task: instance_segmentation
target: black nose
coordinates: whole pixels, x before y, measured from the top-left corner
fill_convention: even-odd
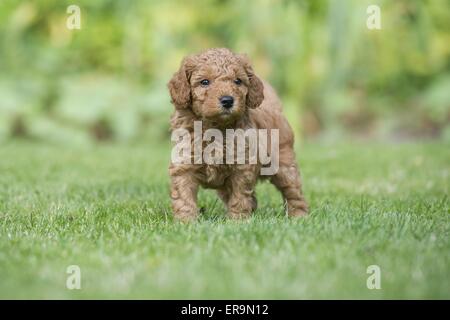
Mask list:
[[[223,96],[219,99],[221,104],[224,108],[230,108],[232,107],[234,102],[234,98],[231,96]]]

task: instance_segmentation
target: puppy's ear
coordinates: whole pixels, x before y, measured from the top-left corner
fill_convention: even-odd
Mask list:
[[[192,59],[189,57],[185,57],[182,62],[180,68],[173,76],[169,82],[168,86],[171,98],[171,101],[177,109],[183,109],[188,108],[191,104],[191,89],[189,81],[192,70]]]
[[[264,87],[262,82],[255,74],[248,58],[246,55],[237,55],[242,64],[246,72],[249,79],[249,86],[247,95],[246,99],[248,107],[253,109],[257,107],[261,104],[264,99],[264,92],[263,94]]]

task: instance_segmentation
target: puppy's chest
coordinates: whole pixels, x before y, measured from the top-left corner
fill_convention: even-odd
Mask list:
[[[238,154],[243,154],[241,161],[248,164],[249,147],[248,138],[245,138],[241,141],[239,141],[232,136],[230,145],[226,136],[226,134],[222,139],[210,141],[200,141],[193,139],[191,140],[192,146],[192,152],[191,156],[193,160],[195,156],[196,145],[201,147],[201,152],[198,152],[202,159],[203,163],[197,171],[197,175],[202,185],[208,188],[221,188],[226,182],[226,181],[236,169],[236,165]],[[231,157],[231,164],[229,161],[228,157]],[[239,149],[238,147],[238,143],[240,143]]]

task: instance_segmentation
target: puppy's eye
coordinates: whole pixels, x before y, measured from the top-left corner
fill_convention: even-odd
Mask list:
[[[242,80],[238,78],[234,80],[234,82],[236,85],[240,85],[242,82]]]
[[[203,86],[208,86],[210,83],[210,81],[206,79],[204,79],[200,81],[200,84]]]

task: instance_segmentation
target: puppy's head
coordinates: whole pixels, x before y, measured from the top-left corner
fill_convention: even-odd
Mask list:
[[[174,74],[168,85],[173,104],[178,109],[189,109],[202,119],[220,122],[228,122],[241,118],[246,112],[247,108],[256,108],[261,104],[264,98],[262,81],[254,73],[248,60],[245,56],[237,55],[226,49],[210,49],[200,54],[189,56],[184,59],[178,72]]]

